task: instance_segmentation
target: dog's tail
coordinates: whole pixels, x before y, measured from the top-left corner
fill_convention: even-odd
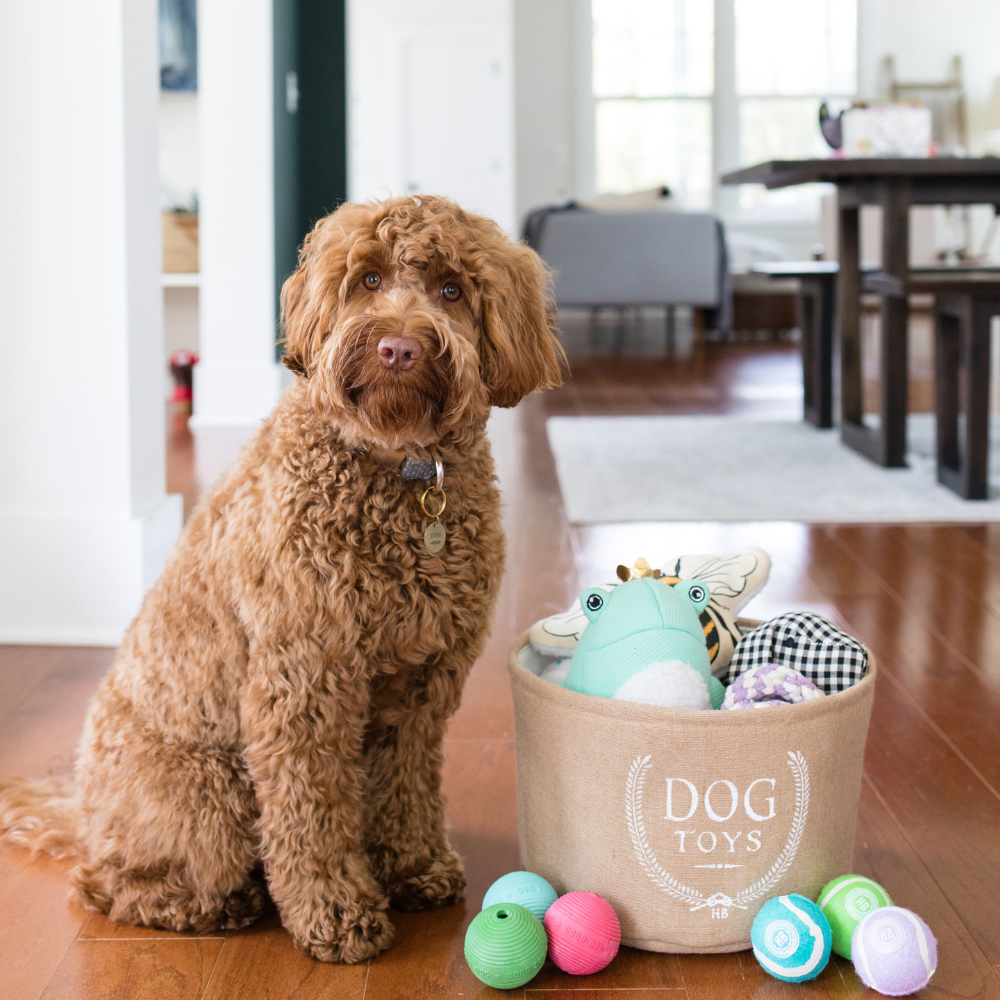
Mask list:
[[[76,840],[77,828],[72,779],[65,777],[52,777],[36,780],[18,777],[11,778],[1,777],[0,782],[0,840],[19,844],[29,848],[33,853],[44,852],[56,857],[66,857],[77,853]]]

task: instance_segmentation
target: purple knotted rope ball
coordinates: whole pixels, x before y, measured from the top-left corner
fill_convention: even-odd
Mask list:
[[[824,692],[800,673],[789,667],[773,664],[767,664],[751,668],[739,675],[727,690],[721,708],[726,709],[746,709],[799,703],[824,696]]]

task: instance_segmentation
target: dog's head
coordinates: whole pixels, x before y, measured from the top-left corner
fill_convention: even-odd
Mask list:
[[[527,392],[560,384],[561,348],[556,340],[546,267],[532,250],[508,239],[493,221],[468,213],[443,197],[394,198],[377,204],[346,204],[317,224],[304,242],[297,271],[285,282],[281,297],[287,366],[308,380],[308,390],[315,410],[338,420],[353,436],[392,448],[428,447],[448,436],[483,426],[491,406],[513,407]]]

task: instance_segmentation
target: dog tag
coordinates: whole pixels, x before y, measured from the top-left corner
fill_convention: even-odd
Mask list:
[[[433,522],[427,528],[424,535],[424,540],[426,548],[432,553],[436,554],[444,547],[446,539],[446,530],[443,524],[439,522]]]

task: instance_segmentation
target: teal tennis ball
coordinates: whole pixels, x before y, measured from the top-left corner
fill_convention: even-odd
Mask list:
[[[829,922],[817,905],[800,894],[788,894],[771,899],[761,907],[752,925],[751,938],[754,954],[761,966],[774,977],[789,982],[800,982],[816,978],[828,963],[831,951],[832,934]]]
[[[533,978],[544,964],[547,950],[547,936],[543,925],[531,911],[516,903],[497,903],[481,911],[474,919],[467,930],[464,949],[466,959],[472,972],[484,983],[495,988],[510,989],[522,986]]]
[[[486,892],[483,902],[483,909],[495,904],[505,902],[515,902],[529,909],[539,920],[543,920],[547,910],[558,898],[555,890],[545,879],[533,873],[524,871],[515,871],[507,874],[496,880]]]
[[[892,905],[892,901],[884,888],[872,880],[863,876],[850,874],[831,880],[821,891],[816,901],[830,923],[832,931],[832,947],[834,952],[847,959],[852,959],[851,941],[854,931],[860,920],[875,909]]]

